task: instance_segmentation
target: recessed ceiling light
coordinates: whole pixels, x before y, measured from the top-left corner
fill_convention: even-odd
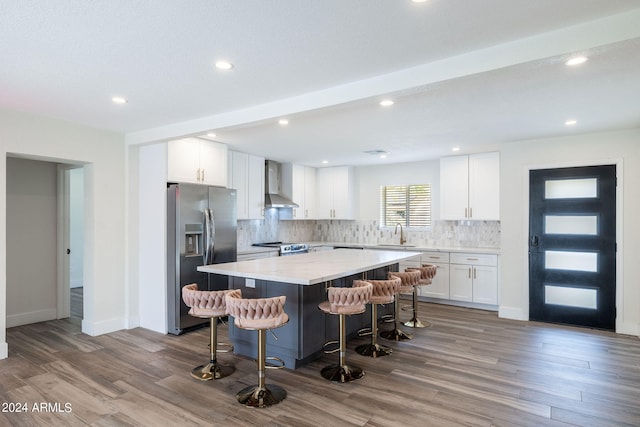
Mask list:
[[[574,125],[578,122],[576,120],[572,119],[570,120],[565,121],[565,125],[570,126]]]
[[[568,66],[574,66],[579,65],[584,63],[589,59],[585,56],[577,56],[568,60],[565,64]]]
[[[385,152],[383,155],[382,153],[379,157],[382,159],[383,159],[387,158],[387,154]]]
[[[390,106],[394,104],[394,101],[390,100],[386,99],[388,100],[382,100],[380,103],[381,106]]]
[[[217,137],[216,136],[216,134],[212,132],[207,133],[207,136],[213,138]]]
[[[330,162],[327,160],[322,160],[322,164],[327,164]]]
[[[221,60],[222,61],[218,61],[215,63],[215,67],[221,70],[229,70],[233,68],[234,66],[233,64],[227,61]]]
[[[290,122],[286,119],[280,119],[278,123],[281,125],[288,125],[289,123]]]
[[[460,147],[453,147],[452,150],[453,151],[455,152],[460,151]]]
[[[129,101],[126,98],[117,96],[113,96],[115,97],[112,97],[112,102],[116,103],[117,104],[125,104]]]
[[[428,0],[412,0],[412,2],[417,3],[423,3],[427,1]]]

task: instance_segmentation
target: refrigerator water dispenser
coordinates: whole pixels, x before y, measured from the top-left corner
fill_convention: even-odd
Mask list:
[[[185,224],[185,256],[202,256],[203,240],[203,224]]]

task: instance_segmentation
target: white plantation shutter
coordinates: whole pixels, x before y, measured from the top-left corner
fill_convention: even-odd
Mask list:
[[[430,227],[431,223],[431,190],[429,184],[421,184],[419,185],[387,186],[381,186],[380,209],[380,216],[381,226],[392,227],[399,223],[407,227]]]

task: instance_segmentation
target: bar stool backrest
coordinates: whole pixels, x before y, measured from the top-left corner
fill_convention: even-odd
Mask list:
[[[286,296],[280,296],[267,298],[247,299],[241,298],[241,291],[236,289],[226,295],[226,304],[229,315],[234,316],[234,323],[237,328],[256,330],[263,329],[271,329],[279,327],[288,322],[288,316],[284,311],[284,307],[286,300]]]

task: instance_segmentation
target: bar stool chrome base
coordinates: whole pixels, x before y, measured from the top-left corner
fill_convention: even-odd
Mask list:
[[[413,336],[402,331],[402,330],[393,328],[395,329],[384,331],[383,331],[379,334],[382,338],[394,341],[402,341],[409,340],[413,339]]]
[[[237,401],[249,407],[256,407],[261,408],[270,406],[281,402],[286,398],[287,394],[286,390],[279,386],[272,384],[267,384],[264,386],[248,386],[237,393]]]
[[[363,369],[355,366],[333,364],[325,367],[321,370],[321,375],[326,379],[335,382],[345,383],[349,382],[354,381],[363,377],[364,373]]]
[[[414,318],[402,324],[405,326],[415,328],[423,328],[430,327],[431,323],[427,321],[423,322],[416,318]]]
[[[368,343],[370,344],[363,344],[356,347],[355,350],[358,354],[365,356],[372,357],[377,358],[375,357],[380,357],[389,355],[394,351],[390,348],[379,344],[374,344]]]
[[[235,367],[223,365],[219,364],[215,362],[211,362],[205,365],[201,365],[195,368],[191,372],[191,376],[199,380],[205,381],[223,378],[229,376],[235,372]]]

